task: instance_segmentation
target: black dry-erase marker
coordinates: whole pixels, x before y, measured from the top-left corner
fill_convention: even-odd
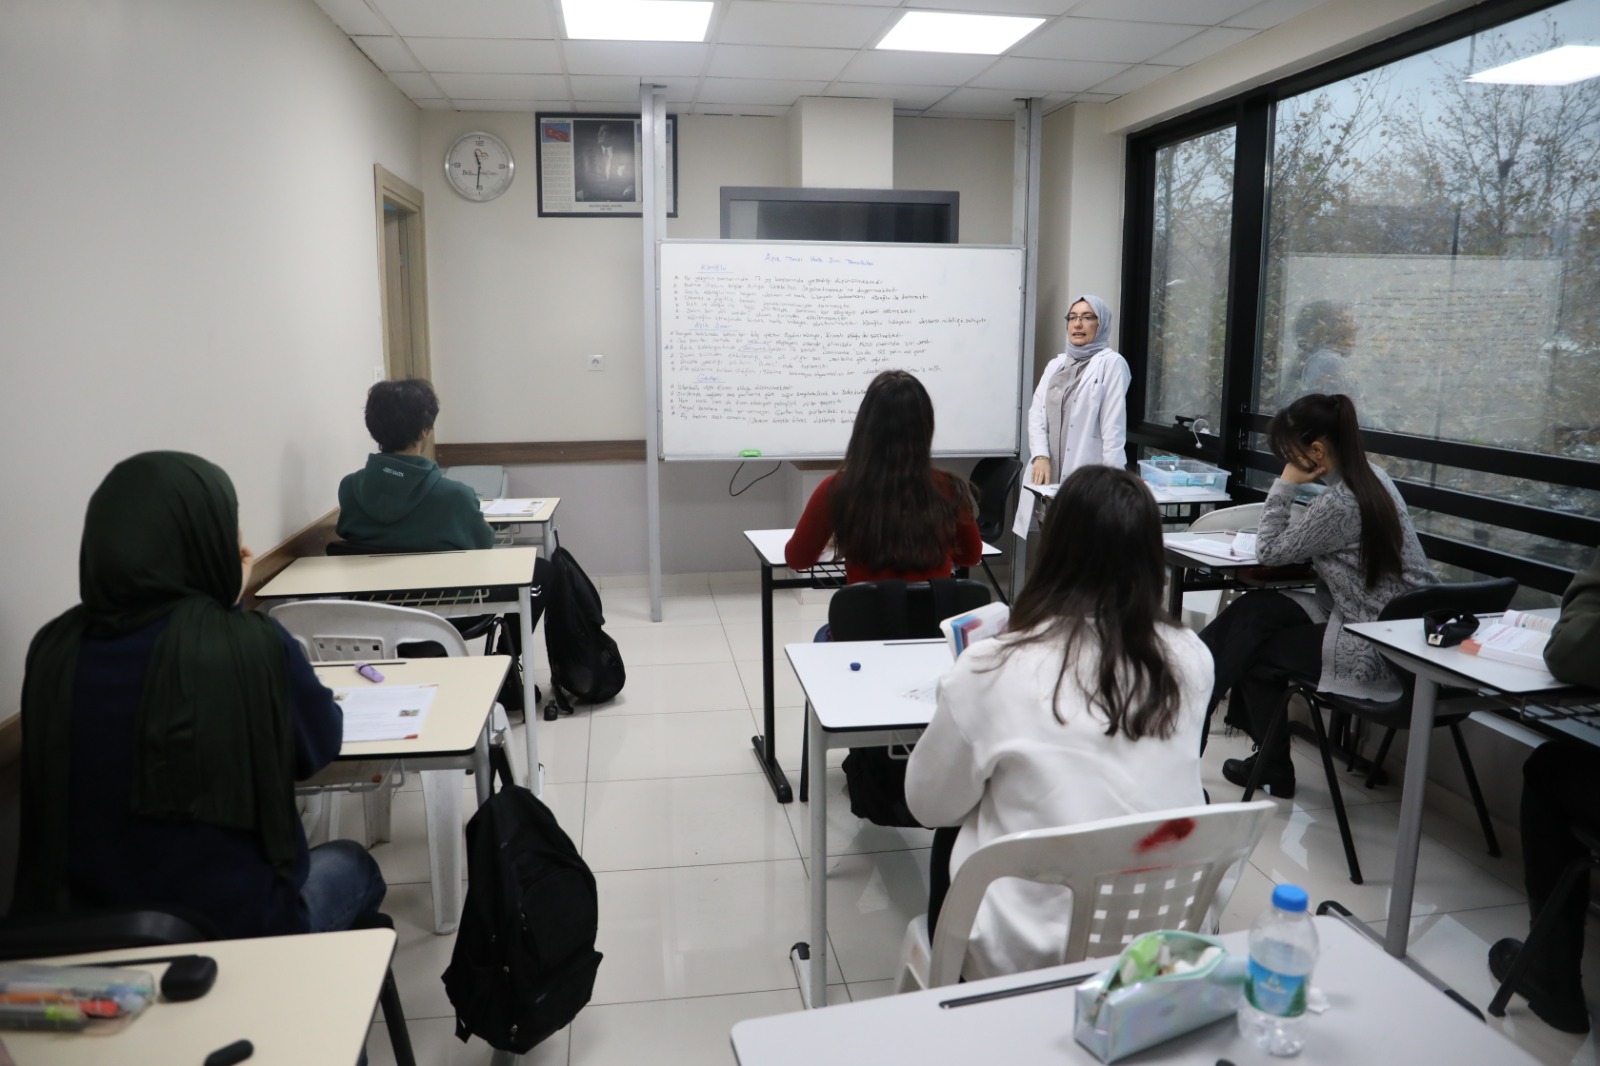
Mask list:
[[[252,1042],[244,1038],[210,1053],[204,1061],[204,1066],[233,1066],[252,1057],[254,1049]]]

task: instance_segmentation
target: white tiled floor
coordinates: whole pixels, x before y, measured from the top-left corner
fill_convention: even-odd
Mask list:
[[[759,602],[754,572],[728,575],[676,575],[666,582],[665,622],[652,624],[642,579],[601,581],[608,623],[629,669],[627,688],[615,702],[553,723],[537,722],[550,806],[595,871],[600,897],[599,949],[605,954],[592,1002],[572,1025],[525,1059],[540,1066],[731,1063],[728,1030],[737,1020],[799,1009],[787,949],[807,936],[808,828],[803,804],[776,805],[749,749],[760,722]],[[1350,883],[1319,762],[1297,749],[1298,795],[1284,803],[1224,913],[1224,930],[1245,928],[1266,904],[1274,882],[1301,883],[1315,900],[1337,899],[1382,931],[1387,907],[1399,788],[1367,790],[1348,774],[1341,779],[1366,882]],[[875,827],[850,817],[847,802],[830,803],[830,1001],[891,995],[904,925],[926,905],[929,832]],[[1484,1006],[1493,991],[1484,961],[1488,945],[1501,936],[1525,934],[1526,914],[1517,859],[1489,859],[1476,829],[1430,820],[1425,829],[1413,919],[1414,955],[1470,1000]],[[387,907],[401,935],[395,966],[419,1063],[482,1066],[491,1056],[484,1043],[458,1043],[441,981],[455,938],[434,936],[421,796],[413,782],[393,801],[393,841],[373,849],[391,885]],[[780,651],[783,640],[808,640],[826,617],[826,605],[799,602],[778,593],[778,754],[797,786],[802,695]],[[1555,1033],[1514,1002],[1506,1018],[1490,1022],[1547,1063],[1600,1063],[1595,1041]],[[1220,776],[1221,760],[1246,753],[1246,741],[1218,736],[1205,756],[1205,780],[1213,799],[1238,795]],[[393,1062],[381,1021],[369,1041],[373,1066]],[[360,805],[347,802],[340,822],[347,835],[359,835]],[[1600,943],[1591,941],[1589,974],[1600,974]],[[843,773],[833,770],[826,785],[838,795]]]

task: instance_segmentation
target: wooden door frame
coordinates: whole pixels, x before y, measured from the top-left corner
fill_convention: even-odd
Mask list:
[[[410,314],[413,372],[418,377],[431,377],[431,360],[429,344],[423,193],[382,166],[374,164],[375,212],[385,374],[392,379],[395,375],[391,354],[388,260],[385,253],[384,222],[385,204],[392,204],[400,210],[399,223],[403,232],[408,261],[407,268],[398,282],[407,289]]]

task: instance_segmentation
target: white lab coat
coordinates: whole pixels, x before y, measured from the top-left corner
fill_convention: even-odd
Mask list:
[[[1108,348],[1091,355],[1084,382],[1071,399],[1065,431],[1065,469],[1051,471],[1057,483],[1079,467],[1096,464],[1126,467],[1126,395],[1132,376],[1126,360],[1117,352]],[[1049,443],[1046,398],[1050,381],[1070,356],[1062,352],[1047,364],[1035,389],[1029,415],[1029,456],[1022,468],[1022,485],[1028,484],[1032,458],[1045,457],[1054,462],[1054,450]],[[1036,497],[1024,488],[1020,493],[1013,531],[1019,537],[1027,538]]]

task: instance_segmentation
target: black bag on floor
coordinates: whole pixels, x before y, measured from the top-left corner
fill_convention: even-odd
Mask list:
[[[589,1001],[602,955],[594,949],[598,910],[595,878],[548,808],[527,789],[514,785],[501,748],[491,749],[503,787],[472,816],[466,827],[468,890],[450,965],[442,978],[456,1014],[456,1036],[463,1041],[476,1034],[494,1048],[522,1054],[568,1024]]]
[[[558,711],[569,714],[574,712],[568,693],[578,702],[603,703],[615,697],[622,690],[627,675],[616,642],[603,631],[604,620],[599,593],[569,551],[558,546],[551,555],[548,577],[544,584],[545,636],[552,674],[552,699],[545,707],[545,719],[554,720]]]
[[[905,777],[908,760],[904,757],[893,758],[887,747],[850,748],[842,766],[846,781],[852,815],[880,825],[895,827],[922,827],[909,809],[905,795]]]

